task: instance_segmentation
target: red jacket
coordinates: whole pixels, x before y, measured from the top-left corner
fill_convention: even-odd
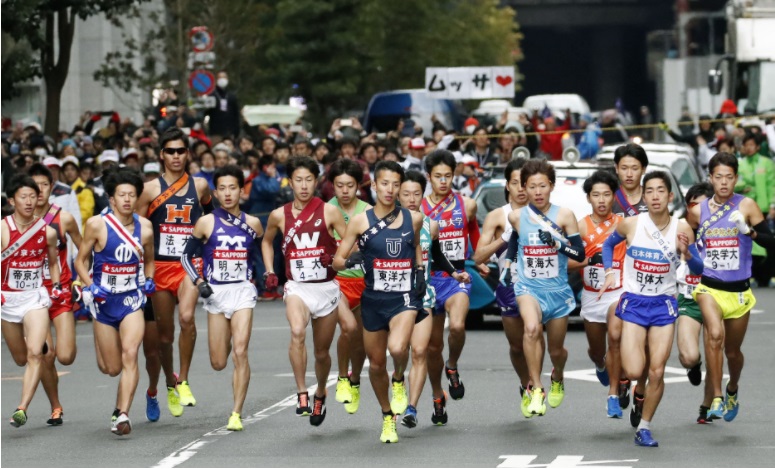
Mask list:
[[[563,151],[562,144],[562,138],[563,134],[562,132],[552,133],[543,133],[546,131],[538,130],[541,138],[540,147],[541,151],[550,155],[552,160],[561,160]],[[568,116],[562,126],[556,126],[555,131],[565,131],[570,129],[570,116]],[[534,128],[538,129],[538,121],[533,122]]]

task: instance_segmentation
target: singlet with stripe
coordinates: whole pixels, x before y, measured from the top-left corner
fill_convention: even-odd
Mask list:
[[[519,255],[517,261],[517,270],[519,283],[536,290],[544,289],[555,290],[567,287],[568,283],[567,264],[567,257],[559,254],[555,247],[548,246],[540,240],[538,232],[543,227],[531,218],[530,208],[526,206],[520,209],[519,244]],[[560,207],[552,204],[545,215],[556,223],[559,213]]]
[[[48,250],[46,236],[46,224],[42,224],[39,230],[8,258],[2,261],[2,291],[7,292],[17,292],[38,290],[42,285],[44,259],[48,257]],[[9,239],[8,248],[26,233],[19,230],[12,215],[2,219],[9,226]],[[28,229],[32,229],[37,221],[36,219]]]
[[[729,220],[729,214],[739,209],[740,204],[745,197],[739,194],[735,194],[715,212],[711,213],[709,204],[712,199],[707,199],[700,204],[700,229],[707,223],[707,227],[702,234],[702,239],[698,241],[699,252],[704,261],[703,275],[722,282],[735,282],[748,280],[751,276],[752,270],[752,256],[753,242],[751,237],[740,233],[735,223]],[[724,211],[719,221],[717,216],[722,210]],[[723,207],[729,205],[728,210]]]
[[[626,252],[624,267],[624,288],[626,292],[647,296],[676,295],[676,288],[677,276],[676,269],[649,234],[644,219],[650,216],[646,213],[638,215],[635,234]],[[676,252],[676,235],[679,221],[676,217],[672,217],[667,233],[662,235],[667,245],[667,249]]]
[[[204,274],[208,282],[214,285],[236,283],[252,280],[253,274],[252,250],[256,248],[254,240],[243,230],[215,215],[214,217],[213,231],[203,247]],[[241,222],[246,222],[246,216],[244,212],[239,214]]]
[[[61,208],[57,207],[58,209],[55,216],[48,224],[57,232],[57,243],[58,257],[60,269],[60,285],[67,286],[72,281],[72,273],[69,266],[68,259],[68,248],[67,235],[61,223]],[[50,277],[50,272],[48,262],[48,256],[44,256],[43,279],[43,285],[49,288],[54,287]]]
[[[308,220],[300,220],[295,218],[292,212],[293,201],[284,206],[285,223],[283,237],[284,239],[288,238],[288,232],[292,227],[296,230],[287,242],[285,254],[286,273],[289,278],[297,282],[319,283],[333,280],[336,272],[330,267],[323,267],[319,260],[321,254],[326,252],[332,256],[336,254],[337,246],[336,241],[327,228],[325,217],[325,202],[319,205]]]
[[[355,268],[343,270],[337,273],[337,277],[352,278],[363,278],[364,273],[361,267],[357,266]],[[344,218],[346,224],[349,224],[351,216],[346,213],[339,204],[338,199],[334,196],[328,203],[337,207]],[[354,216],[363,212],[368,208],[368,204],[360,199],[357,200],[353,215]],[[334,237],[338,245],[341,239],[341,235],[334,231]]]
[[[453,194],[453,202],[441,212],[432,218],[439,224],[439,240],[442,251],[456,269],[460,271],[464,269],[468,250],[469,233],[468,230],[468,221],[463,198],[458,194]],[[425,215],[430,216],[434,209],[426,197],[422,202],[422,209]],[[432,274],[446,276],[446,273],[438,271]]]
[[[106,222],[107,238],[104,248],[100,251],[93,252],[93,282],[114,294],[124,293],[137,290],[142,287],[145,281],[143,270],[142,255],[131,245],[124,241],[110,224]],[[142,244],[141,239],[141,225],[138,215],[134,214],[134,228],[131,235],[138,244]]]
[[[365,280],[366,289],[377,292],[394,293],[407,293],[412,291],[412,273],[415,257],[414,232],[411,213],[407,208],[400,208],[401,224],[396,228],[387,227],[374,234],[369,231],[370,236],[365,242],[363,248]],[[372,208],[366,211],[369,227],[374,225],[379,221]],[[389,307],[393,305],[385,305]]]
[[[194,226],[203,213],[197,192],[194,177],[190,177],[185,194],[181,196],[177,194],[172,195],[165,203],[161,205],[148,217],[154,228],[154,244],[155,260],[162,261],[179,261],[182,256],[186,244],[193,232]],[[170,186],[161,175],[159,179],[161,194]]]
[[[582,240],[585,250],[585,257],[588,259],[594,255],[602,251],[602,247],[608,236],[614,232],[616,227],[623,218],[613,213],[608,219],[604,220],[601,224],[597,225],[593,222],[591,215],[584,217],[581,222],[585,224],[587,234]],[[588,291],[598,292],[605,281],[605,270],[602,264],[603,263],[584,267],[582,272],[583,288]],[[626,243],[621,243],[614,248],[613,265],[613,269],[618,272],[615,290],[622,287],[624,259],[626,252]]]
[[[619,201],[616,195],[620,195],[626,199],[626,195],[622,189],[620,188],[615,195],[612,208],[612,212],[617,215],[624,218],[631,216],[628,212]],[[642,195],[640,201],[632,206],[635,211],[639,214],[648,212],[648,207]]]

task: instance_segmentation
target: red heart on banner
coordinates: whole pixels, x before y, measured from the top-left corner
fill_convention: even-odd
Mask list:
[[[513,80],[511,76],[497,76],[496,78],[496,82],[500,85],[505,87],[506,86],[512,83]]]

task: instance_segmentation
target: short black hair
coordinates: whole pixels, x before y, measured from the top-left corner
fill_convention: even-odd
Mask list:
[[[315,160],[310,157],[306,156],[294,156],[289,159],[286,168],[287,174],[289,178],[292,178],[294,172],[299,169],[305,168],[311,172],[316,179],[320,174],[320,170],[318,164]]]
[[[627,156],[632,157],[638,160],[644,168],[648,166],[649,162],[646,152],[639,144],[629,143],[617,147],[614,153],[614,162],[617,166],[623,157]]]
[[[161,149],[164,149],[167,143],[177,140],[181,140],[186,148],[189,148],[189,141],[188,137],[180,128],[176,127],[170,127],[162,133],[159,139],[159,145]]]
[[[733,169],[735,175],[739,174],[738,173],[738,168],[739,164],[736,156],[729,153],[723,152],[717,152],[710,160],[708,166],[708,173],[712,175],[713,172],[716,167],[722,165],[730,167]]]
[[[685,198],[686,202],[691,202],[695,198],[703,195],[709,198],[713,197],[714,193],[714,189],[712,185],[708,182],[702,182],[694,185],[689,188],[686,193]]]
[[[363,155],[366,149],[368,149],[370,147],[374,148],[375,152],[377,149],[377,148],[376,144],[369,142],[362,144],[359,150],[359,155]]]
[[[374,180],[377,180],[380,172],[385,171],[390,171],[399,174],[401,183],[405,182],[405,173],[403,167],[396,162],[392,161],[381,161],[376,164],[374,175]]]
[[[618,179],[609,171],[600,169],[602,170],[598,170],[585,180],[583,187],[584,192],[589,196],[591,193],[594,185],[600,183],[608,185],[610,187],[611,191],[615,193],[619,187]]]
[[[22,173],[16,175],[10,180],[6,189],[6,193],[9,198],[14,198],[16,193],[21,189],[25,187],[33,189],[39,196],[40,190],[37,184],[32,177],[26,174]]]
[[[258,161],[258,165],[259,171],[263,171],[265,167],[269,166],[275,163],[273,156],[269,155],[265,155],[260,157]]]
[[[124,184],[134,185],[136,192],[138,199],[143,191],[143,180],[140,174],[137,170],[127,167],[117,168],[108,172],[104,179],[104,185],[105,191],[109,198],[114,196],[117,186]]]
[[[508,187],[509,182],[511,178],[513,172],[521,170],[527,161],[526,159],[522,158],[515,158],[510,161],[507,165],[504,170],[504,174],[506,182],[506,186],[504,188],[504,194],[507,201],[509,196]]]
[[[28,171],[28,174],[30,177],[35,176],[45,176],[48,180],[50,184],[53,184],[53,176],[51,172],[48,167],[47,167],[41,163],[35,163],[31,165]]]
[[[664,171],[652,171],[646,175],[643,179],[643,187],[645,188],[647,182],[653,179],[661,179],[665,184],[669,192],[672,192],[672,184],[671,179],[668,173]]]
[[[452,152],[442,149],[438,149],[431,152],[425,159],[425,168],[427,173],[430,174],[433,168],[442,164],[446,165],[454,171],[456,167],[456,162],[455,157]]]
[[[539,174],[546,175],[551,184],[554,185],[556,181],[556,176],[554,167],[544,159],[532,159],[525,163],[521,170],[520,177],[522,186],[526,186],[527,180],[532,176]]]
[[[288,143],[284,142],[280,141],[282,142],[277,142],[275,147],[275,151],[282,149],[288,149],[290,152],[290,146]]]
[[[322,163],[325,167],[325,165],[329,165],[334,163],[341,158],[340,154],[338,153],[337,153],[330,152],[323,156],[322,161]]]
[[[745,134],[742,139],[742,144],[744,145],[747,141],[752,140],[753,140],[756,145],[759,146],[761,145],[761,137],[759,134],[749,131],[751,130],[746,130]]]
[[[363,178],[363,171],[360,165],[355,161],[348,159],[339,159],[331,165],[328,171],[327,178],[332,184],[337,176],[338,177],[344,174],[351,176],[359,185]]]
[[[405,171],[404,182],[414,182],[418,183],[421,187],[421,191],[424,195],[427,185],[427,181],[425,177],[421,172],[415,170]]]
[[[216,169],[213,175],[213,185],[217,188],[219,178],[222,177],[232,176],[236,178],[238,183],[238,187],[240,188],[244,187],[245,180],[242,170],[239,166],[233,165],[227,165],[223,167]]]

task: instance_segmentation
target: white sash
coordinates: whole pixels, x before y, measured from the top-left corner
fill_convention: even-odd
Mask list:
[[[531,220],[535,223],[539,225],[546,231],[550,232],[553,236],[561,241],[566,244],[570,244],[569,243],[568,239],[551,226],[540,216],[533,210],[528,206],[526,208]]]
[[[137,242],[126,230],[120,222],[115,217],[112,213],[104,214],[104,218],[107,225],[113,229],[121,240],[131,246],[136,250],[138,256],[138,260],[142,260],[143,250],[142,245]],[[134,222],[139,224],[139,219],[135,219]]]
[[[644,221],[644,229],[649,237],[655,242],[662,252],[665,257],[670,261],[675,269],[680,268],[680,260],[675,251],[671,250],[667,241],[662,236],[660,231],[648,214],[642,214]],[[672,229],[672,225],[675,221],[672,218],[669,225]]]
[[[46,223],[44,219],[39,218],[28,230],[24,232],[18,240],[2,251],[1,258],[4,261],[9,258],[15,253],[34,236],[35,236]],[[9,216],[7,221],[10,227],[13,222],[11,216]],[[14,229],[16,229],[14,224]]]

